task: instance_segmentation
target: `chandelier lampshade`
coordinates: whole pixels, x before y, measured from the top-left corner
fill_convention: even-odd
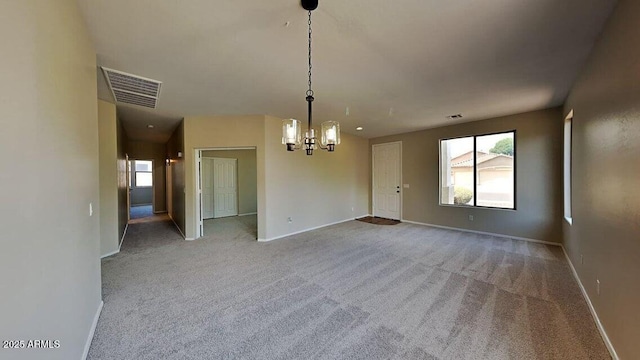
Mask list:
[[[301,124],[299,120],[293,119],[284,119],[283,122],[283,127],[282,144],[286,145],[288,151],[292,151],[296,148],[300,148],[302,140],[301,139]]]
[[[326,147],[328,151],[335,151],[335,145],[340,145],[340,126],[338,122],[334,121],[327,121],[322,123],[321,128],[321,146]]]

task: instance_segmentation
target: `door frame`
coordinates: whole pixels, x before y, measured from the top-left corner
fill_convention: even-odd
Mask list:
[[[371,170],[372,168],[371,176],[372,180],[371,195],[371,210],[372,216],[376,217],[375,210],[375,199],[376,201],[375,192],[375,163],[374,158],[376,145],[377,146],[396,144],[400,145],[399,146],[399,180],[400,185],[399,208],[399,219],[397,220],[403,221],[403,197],[404,193],[403,174],[403,163],[402,165],[403,150],[402,141],[393,141],[395,142],[390,142],[374,144],[372,145],[371,158]]]
[[[194,181],[195,189],[194,194],[195,198],[194,205],[194,212],[196,220],[196,230],[194,239],[198,239],[204,235],[204,225],[202,203],[202,175],[201,166],[202,152],[205,151],[244,150],[252,150],[256,151],[256,157],[258,153],[257,147],[253,146],[247,146],[243,147],[216,147],[194,148]],[[257,212],[260,212],[259,207]]]
[[[127,225],[131,219],[130,217],[131,215],[131,210],[130,193],[131,189],[130,184],[130,180],[131,176],[130,171],[131,164],[130,161],[129,156],[126,152],[125,154],[125,158],[126,164],[125,163],[126,173],[126,193]]]
[[[151,194],[152,204],[151,202],[152,210],[152,215],[156,215],[156,204],[155,206],[156,200],[156,178],[155,180],[156,172],[155,167],[156,163],[155,159],[151,158],[135,158],[133,159],[127,156],[128,161],[127,166],[128,176],[132,177],[132,183],[136,182],[135,181],[135,164],[133,164],[133,170],[131,171],[128,166],[129,162],[142,161],[149,161],[152,163],[151,168],[152,179]],[[133,189],[129,185],[129,178],[127,178],[128,209],[129,217],[128,221],[130,221],[130,213],[132,205],[130,198],[130,191]]]

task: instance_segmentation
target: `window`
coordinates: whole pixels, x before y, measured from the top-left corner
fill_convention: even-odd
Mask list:
[[[511,209],[515,209],[515,131],[501,133],[449,139],[440,140],[440,205],[472,206]]]
[[[133,161],[135,170],[135,187],[150,187],[153,185],[152,174],[152,161],[147,161],[137,160]]]
[[[564,216],[567,222],[570,224],[572,223],[571,188],[571,167],[572,129],[573,111],[572,109],[565,119],[564,126],[564,162],[563,160],[564,174],[563,178],[564,186]]]

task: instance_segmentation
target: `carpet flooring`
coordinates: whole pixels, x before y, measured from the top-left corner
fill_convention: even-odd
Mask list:
[[[560,248],[552,246],[402,223],[395,226],[379,226],[358,221],[352,221],[266,243],[256,243],[254,234],[228,224],[225,231],[212,232],[205,238],[194,241],[183,241],[170,220],[131,225],[120,253],[102,261],[104,306],[89,353],[88,359],[610,359],[608,353]]]
[[[153,212],[152,205],[143,205],[139,206],[131,206],[130,211],[130,219],[138,219],[153,216]]]
[[[249,216],[237,216],[213,219],[206,219],[203,221],[204,225],[204,237],[212,236],[223,237],[227,239],[246,239],[248,235],[255,241],[257,238],[257,215],[251,215]]]

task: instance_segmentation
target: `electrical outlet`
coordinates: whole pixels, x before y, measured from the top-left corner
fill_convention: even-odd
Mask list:
[[[292,217],[288,217],[287,219],[288,223],[292,223],[293,222]]]
[[[598,279],[596,280],[597,284],[597,295],[600,295],[600,280]]]
[[[354,212],[355,210],[354,206],[353,208],[352,206],[351,211]]]
[[[474,221],[474,216],[473,215],[469,215],[468,217],[470,221]]]
[[[403,188],[409,189],[410,187],[410,185],[408,184],[403,184]]]

